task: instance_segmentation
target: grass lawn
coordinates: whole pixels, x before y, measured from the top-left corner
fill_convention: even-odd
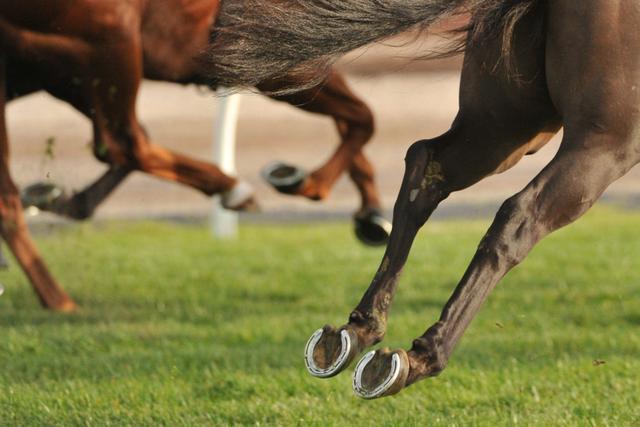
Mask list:
[[[0,273],[6,292],[0,299],[0,425],[301,425],[640,425],[640,215],[599,208],[574,225],[549,237],[496,288],[460,343],[444,373],[413,386],[395,397],[369,402],[356,399],[351,392],[351,371],[330,380],[313,379],[305,373],[302,351],[309,334],[325,323],[342,324],[367,287],[382,255],[382,250],[361,247],[352,236],[350,224],[287,226],[246,225],[235,243],[211,240],[205,227],[152,223],[117,223],[80,225],[38,237],[40,247],[56,276],[82,307],[76,315],[58,315],[41,310],[27,282],[14,263],[9,271]],[[464,271],[489,221],[431,222],[420,232],[391,313],[385,346],[405,348],[432,323]]]

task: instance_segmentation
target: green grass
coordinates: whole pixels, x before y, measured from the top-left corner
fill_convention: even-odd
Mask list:
[[[76,315],[57,315],[41,310],[22,273],[15,267],[0,275],[7,292],[0,298],[0,426],[9,425],[359,425],[640,425],[640,215],[600,208],[576,224],[549,237],[497,287],[465,335],[443,375],[416,384],[395,397],[368,402],[352,397],[350,371],[330,380],[312,379],[305,371],[301,353],[309,333],[326,323],[341,324],[363,294],[383,252],[362,247],[352,238],[350,224],[290,226],[244,226],[237,242],[213,241],[204,227],[151,223],[116,223],[76,226],[38,238],[39,244],[55,275],[83,307]],[[489,221],[428,223],[416,242],[392,310],[385,345],[408,347],[436,318],[471,257]],[[607,362],[594,367],[594,359]]]

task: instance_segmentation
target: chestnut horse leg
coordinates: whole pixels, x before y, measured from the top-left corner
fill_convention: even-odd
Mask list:
[[[42,58],[42,66],[50,65],[60,72],[68,71],[72,76],[81,76],[88,103],[95,110],[91,115],[94,126],[94,152],[100,159],[120,168],[140,170],[158,177],[188,185],[208,195],[222,193],[222,204],[231,209],[245,209],[254,205],[252,189],[249,185],[225,174],[215,165],[189,158],[150,143],[135,115],[135,102],[142,75],[142,49],[139,31],[129,22],[130,16],[115,14],[114,19],[122,18],[120,25],[114,21],[103,41],[94,41],[90,44],[76,37],[43,34],[16,27],[0,18],[0,38],[15,56],[22,58]],[[118,173],[108,173],[100,183],[106,189],[117,184]]]
[[[334,120],[341,138],[341,143],[328,161],[306,177],[295,193],[314,200],[321,200],[327,197],[338,178],[347,170],[356,170],[354,182],[361,192],[362,202],[362,208],[380,208],[380,203],[371,171],[371,165],[362,153],[362,149],[374,133],[374,121],[372,113],[365,103],[358,98],[349,88],[341,75],[334,71],[328,77],[325,83],[321,86],[293,94],[281,95],[269,95],[271,98],[288,103],[305,111],[331,116]],[[258,89],[267,92],[276,91],[281,85],[277,82],[259,85]],[[364,159],[360,162],[353,162],[356,157]]]
[[[394,209],[393,230],[383,259],[367,291],[345,325],[335,328],[328,325],[313,334],[306,347],[306,360],[309,371],[313,376],[328,377],[343,371],[361,350],[382,340],[386,330],[388,311],[402,270],[417,232],[430,216],[440,202],[452,192],[466,188],[487,176],[504,171],[515,164],[524,154],[548,141],[561,126],[549,98],[544,80],[544,57],[542,51],[534,55],[527,51],[518,63],[518,70],[528,84],[522,85],[510,79],[502,73],[493,73],[485,64],[495,63],[500,54],[499,43],[495,41],[493,46],[486,46],[467,53],[463,67],[461,83],[460,111],[451,129],[441,136],[431,140],[417,142],[409,148],[406,158],[406,169],[402,185]]]
[[[6,95],[5,86],[6,82],[4,57],[0,52],[0,233],[6,242],[29,279],[43,306],[56,311],[72,311],[76,306],[67,294],[63,291],[49,272],[30,237],[24,217],[18,191],[10,176],[9,167],[9,151],[5,117]]]
[[[98,76],[99,83],[93,86],[92,101],[96,111],[94,122],[94,151],[98,157],[115,166],[136,169],[158,177],[188,185],[208,195],[222,193],[223,204],[230,209],[244,209],[253,204],[252,191],[248,185],[226,175],[215,165],[189,158],[151,143],[137,120],[135,112],[135,102],[142,75],[142,65],[141,42],[138,34],[131,33],[115,42],[97,46]]]
[[[325,163],[308,175],[301,173],[300,169],[287,165],[276,163],[276,168],[281,165],[278,174],[288,169],[289,173],[286,179],[293,177],[297,180],[279,186],[277,181],[282,181],[282,177],[267,179],[282,193],[301,195],[313,200],[322,200],[326,198],[337,180],[347,170],[361,197],[361,206],[355,216],[357,228],[360,222],[363,228],[356,234],[363,242],[375,245],[383,244],[387,242],[390,225],[381,215],[381,206],[373,168],[363,151],[364,146],[372,137],[374,130],[374,119],[369,107],[352,92],[343,77],[333,70],[321,86],[292,94],[270,96],[274,99],[288,103],[305,111],[330,116],[334,119],[341,141],[334,153]],[[273,92],[291,83],[291,79],[261,84],[257,88],[267,93]]]

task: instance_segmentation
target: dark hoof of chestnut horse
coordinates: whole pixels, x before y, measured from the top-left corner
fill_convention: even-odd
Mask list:
[[[51,210],[55,202],[57,201],[65,195],[65,190],[56,184],[44,182],[40,182],[28,186],[23,189],[21,193],[21,200],[24,208],[33,206],[41,210]]]
[[[358,337],[355,331],[349,327],[345,327],[337,329],[328,325],[323,328],[319,329],[311,336],[306,345],[305,350],[305,362],[307,369],[311,375],[321,378],[327,378],[332,377],[343,371],[355,358],[359,352]]]
[[[353,378],[353,388],[356,396],[365,399],[374,399],[392,395],[397,393],[405,387],[406,382],[409,372],[409,360],[406,352],[400,349],[392,351],[386,348],[368,352],[358,363],[355,370]]]
[[[298,193],[304,182],[307,177],[307,172],[302,169],[295,166],[286,164],[281,162],[277,161],[270,163],[262,169],[261,174],[262,178],[279,192],[285,194],[294,195]]]
[[[370,246],[382,246],[387,244],[391,233],[392,226],[391,222],[384,217],[379,210],[373,209],[358,214],[354,217],[355,225],[355,233],[358,239],[363,243]]]

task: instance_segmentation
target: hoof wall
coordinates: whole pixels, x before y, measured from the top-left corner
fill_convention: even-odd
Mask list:
[[[308,174],[302,169],[295,166],[276,161],[271,163],[264,167],[261,173],[262,178],[279,192],[285,194],[293,195],[298,193],[304,182]]]
[[[39,182],[28,186],[23,189],[21,193],[21,200],[24,208],[35,207],[41,210],[51,210],[55,202],[57,201],[65,195],[65,190],[61,187],[55,184],[43,182]]]
[[[78,306],[73,300],[69,299],[64,299],[61,301],[56,303],[55,305],[49,306],[47,308],[54,312],[63,313],[73,313],[78,310]]]
[[[247,183],[243,181],[238,181],[238,183],[230,190],[221,195],[221,204],[225,209],[244,212],[259,212],[259,206],[254,197],[254,192],[252,187]]]
[[[306,345],[305,350],[305,362],[308,372],[313,376],[321,378],[328,378],[336,375],[344,370],[351,362],[359,352],[357,334],[352,329],[348,328],[335,329],[328,326],[319,329],[311,336]]]
[[[353,380],[353,388],[356,396],[365,399],[374,399],[391,395],[398,393],[405,385],[409,372],[409,364],[407,353],[403,350],[390,351],[386,349],[368,352],[358,363],[355,370]]]
[[[392,225],[378,210],[371,210],[362,214],[358,214],[354,219],[355,223],[355,233],[357,238],[363,243],[370,246],[382,246],[387,244],[392,230]]]

